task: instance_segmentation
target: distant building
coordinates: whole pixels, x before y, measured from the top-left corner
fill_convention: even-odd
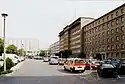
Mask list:
[[[69,25],[68,25],[59,33],[59,37],[60,51],[63,51],[68,50],[72,52],[72,54],[80,54],[82,51],[81,47],[82,45],[82,39],[81,41],[82,37],[82,27],[95,19],[88,17],[81,17],[79,18]]]
[[[96,19],[89,18],[83,17],[81,17],[76,20],[71,24],[67,26],[59,33],[60,51],[68,50],[72,51],[73,55],[74,54],[84,53],[87,57],[92,56],[97,58],[98,57],[102,59],[111,58],[125,58],[125,4],[123,4],[115,9]]]
[[[89,55],[91,53],[95,58],[98,55],[102,55],[102,59],[111,58],[125,58],[125,4],[122,5],[111,11],[100,17],[96,19],[90,23],[84,26],[83,26],[82,30],[83,29],[82,33],[83,33],[82,37],[83,44],[82,48],[84,53],[86,53],[86,55]]]
[[[54,54],[59,53],[59,41],[58,41],[54,43],[49,46],[49,49],[52,55],[56,55]]]
[[[24,49],[26,51],[26,55],[36,55],[39,51],[39,40],[35,39],[21,39],[11,38],[7,38],[6,41],[6,47],[13,44],[14,45],[18,48],[16,49]]]

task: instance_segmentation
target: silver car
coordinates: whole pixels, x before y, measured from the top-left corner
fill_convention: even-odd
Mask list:
[[[52,56],[54,57],[50,57],[49,65],[50,64],[58,64],[58,56]]]

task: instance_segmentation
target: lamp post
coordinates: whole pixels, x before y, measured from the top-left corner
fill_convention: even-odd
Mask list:
[[[5,13],[3,13],[1,14],[4,19],[4,24],[3,35],[4,47],[4,55],[3,53],[4,61],[4,71],[6,71],[6,60],[5,53],[6,55],[5,44],[5,40],[6,38],[5,31],[6,33],[5,28],[5,23],[6,17],[9,15]]]

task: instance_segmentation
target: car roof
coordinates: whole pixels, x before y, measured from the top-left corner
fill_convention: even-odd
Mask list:
[[[84,59],[78,58],[69,58],[66,60],[82,60]]]

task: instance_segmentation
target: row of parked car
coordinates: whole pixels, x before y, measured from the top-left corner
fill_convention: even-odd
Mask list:
[[[52,64],[56,64],[63,65],[64,70],[66,70],[72,72],[78,71],[80,72],[84,72],[86,70],[96,70],[99,76],[108,76],[117,77],[117,75],[122,74],[120,75],[125,75],[125,59],[113,59],[109,58],[105,60],[102,61],[94,59],[90,59],[74,58],[66,58],[68,59],[64,58],[60,58],[57,56],[46,57],[48,56],[44,57],[43,60],[45,62],[49,62],[50,66]]]
[[[109,58],[109,59],[102,61],[98,67],[97,66],[97,71],[100,77],[101,76],[110,76],[117,77],[117,75],[125,75],[125,59],[115,59]]]
[[[10,58],[13,62],[15,64],[17,64],[25,60],[25,57],[18,56],[15,54],[6,54],[5,56],[6,58]],[[0,61],[2,65],[4,59],[3,55],[3,53],[1,57],[0,55]]]

